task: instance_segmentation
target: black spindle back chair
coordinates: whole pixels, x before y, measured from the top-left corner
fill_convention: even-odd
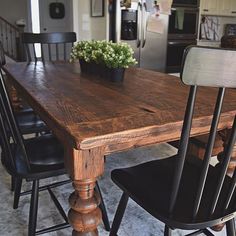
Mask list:
[[[50,188],[71,182],[68,180],[62,181],[55,184],[51,184],[47,186],[39,187],[39,180],[45,178],[61,175],[66,173],[64,166],[64,154],[63,149],[59,142],[50,134],[30,139],[24,140],[19,128],[12,109],[3,79],[0,79],[0,126],[2,146],[5,158],[3,164],[7,171],[14,179],[16,183],[14,191],[14,199],[13,208],[18,208],[19,199],[21,194],[23,195],[31,193],[31,199],[28,232],[29,235],[35,235],[36,231],[37,214],[38,204],[38,194],[39,190],[47,189],[56,205],[63,218],[65,219],[65,223],[60,224],[37,232],[38,234],[48,232],[67,227],[70,227],[65,213]],[[21,193],[21,187],[23,178],[28,181],[33,181],[33,186],[32,191],[28,191],[24,193]],[[27,155],[29,151],[30,155]]]
[[[5,79],[2,71],[2,67],[6,64],[5,56],[2,44],[0,41],[0,82],[2,86],[1,88],[4,95],[2,98],[9,108],[10,107],[12,114],[17,121],[20,130],[22,134],[36,134],[44,132],[48,132],[48,129],[43,121],[34,113],[32,109],[26,108],[28,109],[23,109],[17,113],[13,112],[13,108],[11,102],[7,93],[5,83],[7,79],[5,76]],[[12,191],[14,188],[14,179],[12,182]],[[2,155],[2,160],[3,162],[3,157],[6,155]]]
[[[36,115],[32,109],[27,107],[28,108],[23,108],[15,113],[15,118],[17,119],[21,133],[24,134],[38,134],[43,132],[47,132],[49,131],[44,122]],[[6,83],[8,78],[5,75],[5,78],[2,72],[2,68],[6,63],[5,55],[3,47],[1,41],[0,42],[0,79],[5,81]],[[9,106],[12,106],[10,99],[9,101]],[[3,81],[1,82],[4,83]]]
[[[54,32],[50,33],[23,33],[22,36],[22,41],[25,46],[28,63],[32,61],[36,62],[40,59],[43,63],[46,61],[65,61],[69,60],[70,52],[74,42],[76,41],[76,34],[73,32]],[[39,44],[41,49],[41,58],[36,56],[36,44]]]
[[[177,228],[197,231],[187,235],[197,235],[201,233],[208,235],[213,235],[207,228],[226,222],[227,228],[227,235],[232,236],[236,235],[235,230],[234,218],[236,215],[236,169],[232,177],[227,176],[227,170],[230,160],[232,151],[236,141],[236,113],[233,122],[231,134],[227,146],[224,150],[223,159],[222,163],[214,167],[210,164],[210,160],[222,109],[225,92],[227,88],[236,88],[236,69],[234,61],[236,61],[236,50],[193,46],[187,49],[184,56],[181,75],[182,82],[189,85],[190,90],[184,120],[178,152],[175,156],[162,160],[153,161],[128,168],[119,169],[112,171],[112,180],[124,191],[118,207],[113,223],[110,235],[116,236],[128,201],[130,197],[151,214],[158,219],[165,223],[165,227],[164,236],[171,236],[171,229]],[[201,160],[193,160],[187,157],[187,151],[191,128],[198,86],[214,87],[218,87],[218,94],[216,100],[210,131],[209,137],[203,161]]]
[[[30,139],[24,140],[20,131],[11,106],[5,86],[4,81],[0,79],[0,135],[2,143],[2,147],[5,154],[4,165],[9,174],[14,177],[16,183],[15,188],[13,208],[18,208],[19,200],[20,195],[31,194],[30,212],[29,216],[28,235],[41,234],[69,227],[67,217],[60,204],[53,193],[51,189],[58,186],[71,182],[70,180],[66,180],[44,186],[39,187],[39,180],[55,176],[58,176],[66,173],[64,166],[64,153],[62,145],[50,134]],[[38,201],[38,192],[42,190],[48,190],[49,193],[58,210],[66,222],[64,223],[40,230],[36,232]],[[100,207],[102,211],[102,216],[106,231],[110,230],[109,222],[105,206],[98,183],[96,181],[96,189],[101,198],[101,202]],[[32,191],[21,192],[22,179],[33,182]]]

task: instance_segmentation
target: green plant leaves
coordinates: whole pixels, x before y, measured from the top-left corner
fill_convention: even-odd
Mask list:
[[[102,41],[98,41],[92,40],[94,41],[81,41],[75,44],[72,49],[71,56],[71,62],[81,59],[85,60],[87,62],[94,62],[98,64],[102,64],[110,68],[128,68],[129,66],[137,64],[136,60],[133,56],[134,53],[133,50],[128,44],[124,43],[118,43],[108,42],[104,40]]]

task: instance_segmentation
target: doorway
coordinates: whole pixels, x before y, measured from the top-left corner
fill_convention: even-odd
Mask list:
[[[29,0],[30,11],[30,19],[32,32],[36,33],[51,32],[64,32],[73,31],[73,13],[72,0]]]
[[[60,32],[64,32],[73,31],[73,17],[72,4],[72,0],[29,0],[29,6],[30,18],[29,22],[31,22],[31,28],[33,33],[39,33]],[[39,44],[35,44],[36,57],[41,57],[41,48]],[[51,52],[54,53],[56,52]]]

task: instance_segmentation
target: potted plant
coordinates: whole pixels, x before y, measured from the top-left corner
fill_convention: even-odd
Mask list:
[[[137,63],[133,56],[133,52],[132,48],[128,44],[124,43],[116,43],[104,41],[80,41],[73,46],[71,54],[71,61],[75,61],[79,59],[82,73],[91,73],[102,77],[107,78],[113,81],[119,81],[123,80],[125,68],[126,68]]]

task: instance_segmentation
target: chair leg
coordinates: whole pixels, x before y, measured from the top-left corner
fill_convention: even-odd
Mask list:
[[[124,213],[128,202],[129,197],[124,191],[120,201],[114,218],[111,229],[109,236],[117,236],[117,233],[119,229]]]
[[[38,206],[38,202],[39,184],[39,180],[34,180],[33,182],[31,198],[30,206],[29,219],[28,232],[28,236],[34,236],[35,234],[37,222],[37,216]]]
[[[14,196],[13,209],[17,209],[19,204],[19,200],[21,191],[22,183],[22,179],[20,178],[16,178],[12,177],[12,182],[14,182]]]
[[[100,196],[101,200],[101,202],[99,206],[101,210],[102,214],[102,218],[104,225],[106,231],[110,231],[110,226],[108,217],[104,201],[102,195],[100,188],[98,184],[98,182],[96,182],[96,184],[95,189]]]
[[[172,234],[171,229],[166,225],[165,224],[164,235],[165,236],[171,236]]]
[[[234,218],[232,219],[227,222],[226,221],[226,226],[227,236],[235,236],[236,235],[235,228],[235,223]]]
[[[11,191],[14,191],[15,189],[15,180],[16,180],[12,175],[11,178]]]

